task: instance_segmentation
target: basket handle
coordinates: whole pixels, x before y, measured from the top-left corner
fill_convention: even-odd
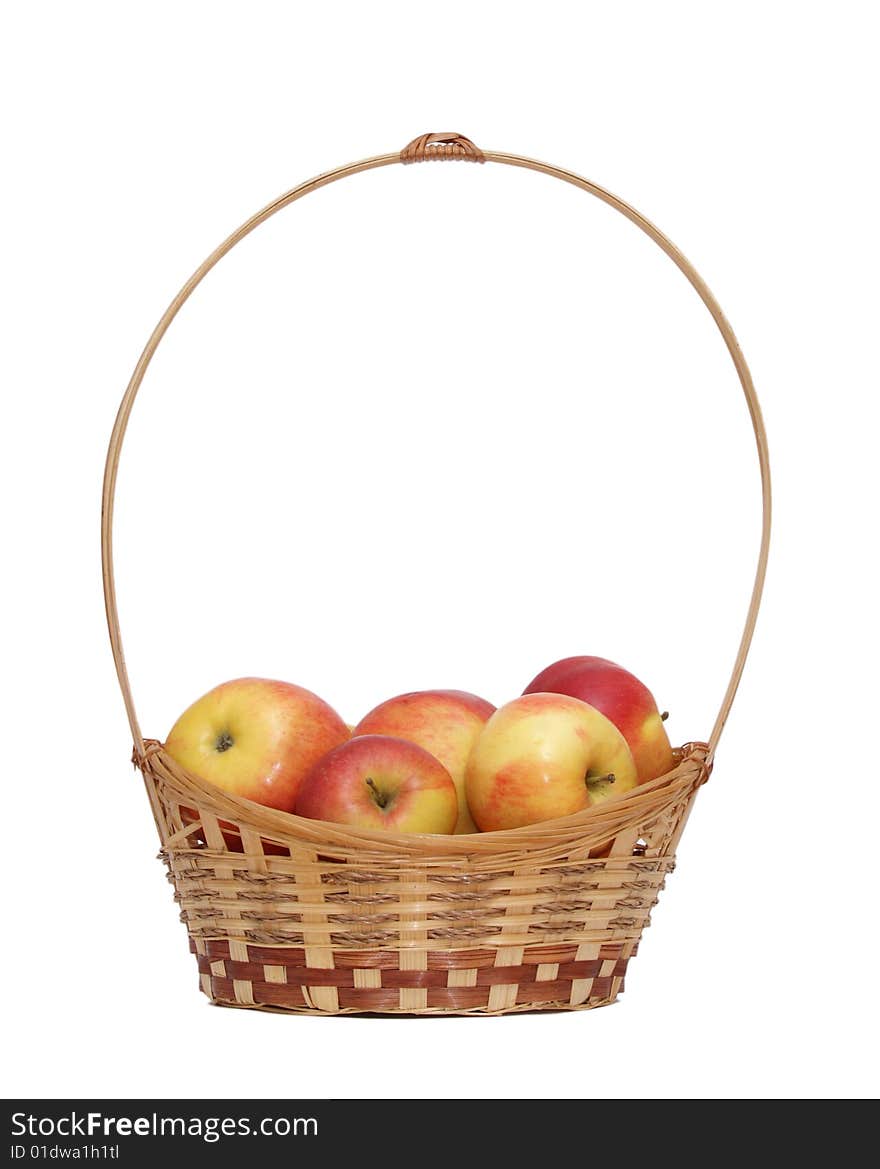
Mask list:
[[[113,559],[113,514],[119,459],[133,404],[153,355],[176,314],[205,276],[233,247],[274,214],[313,191],[354,174],[392,164],[451,159],[482,163],[487,161],[534,170],[569,183],[593,195],[628,218],[660,247],[690,282],[714,320],[731,356],[746,400],[756,440],[762,488],[763,525],[757,566],[745,623],[731,676],[710,736],[707,763],[711,762],[737,691],[754,632],[765,579],[771,523],[771,495],[768,446],[761,412],[748,366],[731,327],[707,285],[687,259],[663,233],[633,208],[611,193],[575,173],[524,156],[479,150],[471,141],[456,133],[422,134],[399,152],[376,156],[329,171],[295,187],[252,216],[209,255],[172,300],[149,339],[137,363],[118,409],[107,452],[102,497],[102,570],[106,612],[112,652],[134,742],[135,760],[143,761],[145,747],[133,700],[120,634]]]

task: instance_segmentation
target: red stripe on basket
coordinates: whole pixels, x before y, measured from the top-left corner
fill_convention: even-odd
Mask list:
[[[354,972],[358,967],[338,967],[334,969],[311,968],[298,965],[285,967],[285,978],[288,985],[352,987],[354,983]],[[447,982],[446,970],[401,970],[385,965],[382,976],[382,987],[387,988],[445,987]],[[535,982],[537,965],[530,965],[477,968],[476,986],[489,986],[499,984],[529,984]],[[598,959],[559,963],[556,981],[598,978],[605,961]],[[227,958],[223,960],[227,978],[262,983],[266,978],[264,964],[236,962]],[[217,959],[209,956],[198,956],[199,973],[213,975],[212,966]],[[626,973],[627,959],[619,959],[610,976],[621,977]]]
[[[324,969],[312,969],[300,966],[296,967],[285,967],[286,984],[293,986],[309,985],[322,986],[354,986],[354,970]],[[262,985],[266,979],[265,966],[261,963],[243,963],[225,959],[224,966],[227,978],[248,981]],[[211,974],[211,958],[200,957],[198,964],[200,973]]]
[[[521,985],[517,992],[516,1000],[517,1004],[526,1004],[543,1002],[558,1001],[568,1004],[571,993],[571,981],[560,981],[537,982]],[[599,998],[607,998],[611,991],[611,977],[595,979],[591,988],[589,997],[590,1001]]]
[[[273,947],[261,946],[248,943],[248,956],[251,961],[266,964],[279,965],[295,967],[306,966],[305,950],[301,947]]]
[[[507,966],[487,968],[478,971],[476,977],[476,985],[481,986],[490,986],[500,984],[516,984],[522,982],[534,982],[537,969],[535,965],[529,966]]]
[[[337,967],[352,969],[396,969],[399,964],[399,955],[397,951],[334,951],[334,961]]]
[[[229,945],[227,941],[209,940],[203,943],[206,955],[213,959],[224,959],[229,957]],[[191,948],[195,952],[194,947],[191,942]]]
[[[447,951],[429,951],[428,956],[428,968],[439,970],[462,969],[475,969],[495,964],[496,950],[483,948]]]
[[[541,946],[530,946],[525,949],[522,960],[524,965],[551,964],[566,962],[576,959],[577,945],[543,945]]]
[[[212,977],[211,979],[212,997],[224,1001],[235,1002],[235,998],[234,991],[231,979]]]
[[[439,990],[427,990],[427,1007],[463,1010],[488,1007],[489,988],[463,988],[456,987]]]
[[[613,976],[623,976],[629,959],[621,957],[621,944],[608,944],[600,947],[598,959],[575,961],[576,945],[525,947],[521,965],[513,967],[495,967],[496,951],[492,949],[478,949],[428,952],[427,961],[428,970],[438,972],[461,969],[476,969],[478,986],[498,983],[533,982],[538,964],[558,964],[558,978],[590,978],[598,976],[602,963],[616,959]],[[248,944],[249,963],[231,962],[228,942],[214,939],[204,942],[205,954],[197,956],[199,971],[210,974],[211,961],[224,960],[231,978],[263,980],[263,965],[281,966],[287,968],[287,980],[293,985],[291,970],[308,971],[309,975],[317,974],[306,967],[305,950],[301,947],[267,947]],[[399,974],[400,953],[396,951],[333,951],[336,970],[378,969]],[[386,986],[445,986],[445,979],[407,982],[382,979]],[[328,982],[327,985],[353,985],[350,978],[345,982]],[[295,984],[309,984],[306,975]],[[190,951],[196,953],[195,943],[190,938]],[[310,984],[319,985],[321,976],[316,976]],[[423,971],[403,972],[417,976]]]
[[[426,971],[412,970],[387,970],[382,972],[382,988],[408,988],[439,987],[445,986],[447,981],[447,973],[442,970],[430,970]]]
[[[599,952],[599,957],[603,959],[614,959],[621,956],[622,945],[618,943],[608,943],[601,945]],[[635,956],[637,949],[637,945],[633,944],[630,952],[630,956]]]
[[[604,964],[609,959],[601,960],[561,963],[558,969],[558,979],[566,978],[577,979],[598,977]],[[612,974],[614,976],[621,976],[625,974],[627,965],[627,959],[618,959]]]

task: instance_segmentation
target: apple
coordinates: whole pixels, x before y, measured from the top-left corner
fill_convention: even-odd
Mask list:
[[[303,781],[295,808],[297,815],[360,827],[400,833],[453,833],[458,816],[458,801],[455,786],[448,772],[436,758],[412,742],[386,735],[366,735],[353,738],[332,750],[317,762]]]
[[[439,760],[450,774],[458,795],[459,813],[455,833],[470,833],[478,831],[468,808],[465,793],[465,769],[472,747],[485,722],[496,709],[492,704],[473,694],[458,690],[436,689],[401,694],[382,703],[367,714],[354,729],[354,735],[383,734],[405,739],[418,745]]]
[[[193,703],[178,719],[165,741],[166,752],[188,771],[229,793],[280,810],[292,812],[302,779],[317,760],[351,736],[344,720],[325,702],[311,691],[290,683],[257,678],[243,678],[222,683]]]
[[[486,723],[475,744],[466,768],[466,797],[475,822],[482,831],[512,828],[569,815],[633,789],[638,782],[634,759],[620,731],[599,710],[574,697],[546,693],[523,695],[499,708]]]
[[[595,656],[575,656],[558,661],[543,671],[529,684],[524,693],[552,692],[571,696],[591,704],[614,723],[626,739],[635,760],[640,783],[665,774],[674,767],[672,749],[654,697],[639,679],[614,662]]]

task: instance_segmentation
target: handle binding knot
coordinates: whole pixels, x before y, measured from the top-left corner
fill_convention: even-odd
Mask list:
[[[459,134],[450,132],[444,133],[437,132],[420,135],[400,151],[400,161],[405,164],[436,160],[461,159],[465,161],[482,163],[486,161],[482,151],[469,139]]]

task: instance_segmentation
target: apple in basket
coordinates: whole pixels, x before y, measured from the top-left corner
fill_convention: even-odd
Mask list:
[[[595,708],[573,697],[539,692],[520,697],[499,708],[486,723],[473,748],[466,770],[466,797],[475,822],[482,831],[514,828],[553,818],[566,816],[630,791],[638,783],[636,767],[626,741],[613,723]]]
[[[650,691],[639,679],[616,663],[595,656],[575,656],[558,661],[544,670],[529,685],[523,693],[549,692],[572,696],[592,705],[613,722],[626,739],[635,761],[640,783],[665,774],[674,767],[673,753],[664,725],[664,720]]]
[[[414,743],[387,735],[364,735],[352,739],[331,751],[317,762],[303,781],[295,808],[297,815],[359,827],[401,833],[453,833],[459,813],[457,793],[450,775],[438,760]]]
[[[234,795],[283,811],[293,811],[302,779],[318,759],[350,737],[349,729],[339,715],[317,695],[292,683],[256,678],[243,678],[220,684],[191,705],[176,721],[164,744],[167,753],[189,772]]]
[[[455,833],[471,833],[477,831],[469,811],[465,794],[465,768],[475,740],[496,707],[474,694],[456,690],[437,689],[406,693],[387,700],[369,712],[354,729],[354,736],[374,734],[388,735],[415,743],[439,760],[450,774],[457,791],[459,812]]]

